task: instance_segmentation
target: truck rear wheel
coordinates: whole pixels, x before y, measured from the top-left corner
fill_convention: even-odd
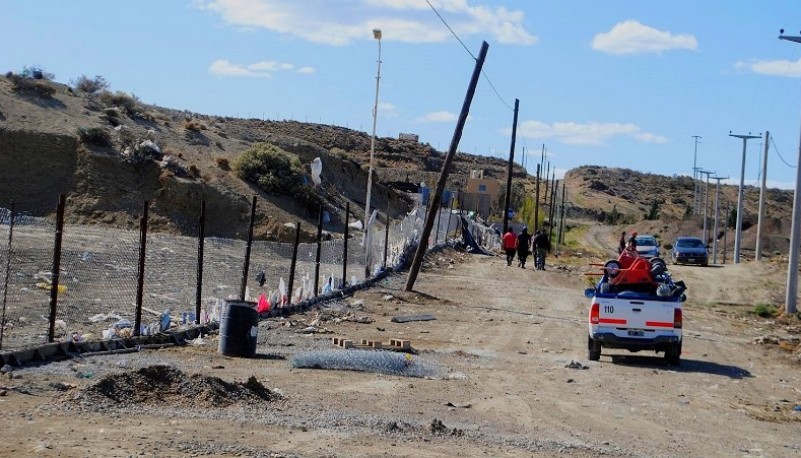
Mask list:
[[[600,359],[601,351],[601,343],[592,339],[592,338],[588,336],[588,359],[592,361],[597,361]]]
[[[670,365],[675,366],[680,366],[680,358],[682,347],[681,341],[680,343],[671,344],[666,350],[664,355],[665,359]]]

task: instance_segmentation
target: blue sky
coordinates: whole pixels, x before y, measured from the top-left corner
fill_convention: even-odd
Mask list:
[[[728,135],[771,132],[767,176],[770,187],[794,187],[801,126],[801,45],[777,39],[781,28],[789,35],[801,36],[801,4],[796,0],[727,1],[723,0],[492,1],[484,0],[99,0],[0,0],[0,27],[6,39],[0,53],[1,71],[20,71],[24,66],[39,65],[65,83],[82,75],[103,75],[114,90],[132,93],[147,103],[206,114],[325,123],[371,132],[379,44],[371,30],[381,28],[381,67],[377,135],[395,137],[401,132],[415,133],[438,150],[447,151],[482,40],[490,47],[460,145],[461,152],[508,158],[515,98],[520,100],[516,161],[520,164],[525,150],[532,174],[543,147],[558,176],[569,168],[592,164],[670,175],[692,175],[695,135],[702,136],[697,146],[697,165],[739,183],[743,141]],[[744,183],[758,184],[764,139],[749,140]],[[458,41],[433,10],[432,5],[462,42]]]

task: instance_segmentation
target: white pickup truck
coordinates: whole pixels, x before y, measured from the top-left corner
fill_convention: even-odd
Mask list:
[[[626,349],[632,352],[647,350],[664,353],[665,360],[672,365],[679,365],[682,347],[682,304],[686,299],[684,292],[686,288],[683,282],[673,282],[663,261],[659,258],[650,261],[640,260],[623,269],[617,261],[609,261],[604,266],[601,280],[592,288],[585,289],[585,296],[591,299],[588,321],[588,358],[596,361],[600,359],[602,348]]]

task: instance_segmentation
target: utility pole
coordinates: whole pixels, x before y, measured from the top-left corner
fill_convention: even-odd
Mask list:
[[[723,252],[723,263],[725,266],[726,262],[727,242],[728,225],[730,209],[731,204],[727,201],[726,216],[724,225],[724,229]]]
[[[731,134],[730,132],[729,136],[739,138],[743,140],[742,160],[740,181],[738,195],[738,201],[736,218],[735,241],[733,259],[733,264],[738,264],[740,260],[741,241],[742,233],[742,217],[743,209],[744,187],[744,180],[745,164],[747,144],[748,139],[762,138],[760,135],[742,134]]]
[[[697,180],[698,175],[697,158],[697,149],[699,141],[702,136],[694,135],[691,137],[695,139],[693,170],[694,197],[693,210],[694,214],[698,214],[700,212],[698,210],[700,201],[699,198],[699,186]]]
[[[433,198],[433,202],[440,202],[452,163],[457,150],[469,112],[475,91],[489,46],[485,41],[481,47],[468,88],[449,149],[444,161],[441,172]],[[433,224],[437,207],[432,203],[429,207],[421,234],[419,243],[415,252],[405,286],[405,291],[412,291],[428,245],[428,240]]]
[[[535,203],[534,220],[535,218],[534,227],[534,232],[531,233],[537,232],[539,223],[538,219],[539,213],[540,184],[541,165],[537,163],[536,174],[536,182],[535,199]]]
[[[758,216],[757,231],[755,251],[755,260],[760,261],[761,259],[761,237],[764,215],[764,201],[766,189],[767,164],[770,139],[769,131],[765,131],[765,137],[764,150],[762,166],[762,171],[761,184],[758,208]]]
[[[720,177],[716,176],[711,178],[717,181],[716,185],[715,208],[714,232],[713,237],[713,264],[717,264],[717,246],[718,230],[719,208],[719,200],[720,180],[727,179],[729,177]]]
[[[566,187],[563,178],[562,188],[561,211],[560,225],[558,243],[563,245],[564,239],[563,235],[564,231],[565,207]]]
[[[801,212],[801,138],[799,144],[798,162],[796,168],[796,184],[795,188],[791,230],[788,267],[788,276],[785,303],[785,312],[789,315],[796,314],[799,255],[799,243],[801,243],[801,228],[799,228]],[[801,36],[783,36],[785,30],[781,29],[779,39],[801,43]]]
[[[505,204],[503,222],[503,234],[507,232],[512,189],[512,179],[514,160],[514,154],[518,117],[519,99],[515,99],[512,134],[511,144],[507,169],[507,178],[506,189]]]
[[[707,222],[708,194],[709,176],[715,172],[705,171],[701,170],[703,171],[699,171],[699,175],[706,175],[706,182],[704,190],[704,200],[703,223],[703,236],[704,244],[707,245],[708,243],[708,233],[707,229],[708,227]]]

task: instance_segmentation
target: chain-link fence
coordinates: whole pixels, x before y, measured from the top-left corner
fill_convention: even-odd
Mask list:
[[[375,220],[367,243],[362,230],[350,230],[348,239],[321,236],[319,243],[286,243],[232,239],[205,234],[201,241],[199,227],[182,228],[185,235],[176,236],[152,231],[116,229],[105,226],[60,225],[56,218],[32,218],[19,211],[0,207],[0,350],[15,350],[54,341],[75,341],[124,337],[154,333],[182,324],[218,322],[225,299],[241,299],[244,288],[246,300],[265,302],[272,309],[287,307],[316,296],[359,284],[387,269],[394,269],[408,261],[410,252],[419,242],[427,210],[418,205],[401,219],[383,223]],[[458,212],[441,207],[428,241],[429,248],[448,242],[461,231]],[[54,287],[53,269],[57,258],[59,263],[58,288]],[[137,313],[141,319],[136,329]]]

